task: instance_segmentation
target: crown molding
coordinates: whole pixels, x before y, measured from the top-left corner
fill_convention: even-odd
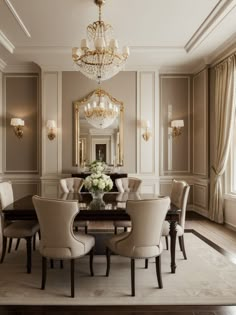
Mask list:
[[[14,46],[11,42],[1,30],[0,31],[0,42],[9,52],[13,54],[15,48]]]
[[[14,17],[21,28],[26,35],[27,37],[31,38],[31,35],[28,30],[24,24],[22,20],[18,14],[10,1],[11,0],[5,0],[5,2],[13,16]]]
[[[211,12],[200,26],[187,43],[184,48],[188,53],[192,51],[203,42],[214,29],[225,18],[236,5],[236,0],[220,0]]]
[[[11,65],[7,65],[4,72],[7,73],[39,73],[40,71],[40,70],[39,66],[33,63],[29,63],[31,64],[27,64]]]
[[[207,63],[212,65],[210,66],[213,66],[217,64],[217,63],[224,59],[228,56],[236,52],[236,33],[235,33],[227,40],[216,50],[205,59],[207,59]]]
[[[0,57],[0,71],[3,71],[7,65],[4,61],[4,59],[3,61]]]

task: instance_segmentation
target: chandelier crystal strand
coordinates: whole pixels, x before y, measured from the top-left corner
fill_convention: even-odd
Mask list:
[[[95,0],[95,2],[99,7],[99,20],[87,26],[87,35],[88,39],[81,39],[81,48],[75,47],[72,50],[72,58],[77,67],[77,69],[90,79],[95,80],[100,83],[101,81],[109,79],[122,70],[129,55],[129,47],[124,47],[122,52],[118,52],[118,41],[112,37],[113,33],[113,27],[109,24],[105,24],[101,17],[101,7],[105,2],[105,0]],[[88,48],[92,45],[92,49]]]

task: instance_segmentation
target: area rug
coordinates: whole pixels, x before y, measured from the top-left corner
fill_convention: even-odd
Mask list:
[[[185,233],[185,240],[188,259],[184,260],[177,244],[176,257],[177,268],[175,274],[170,274],[170,253],[165,249],[162,255],[162,267],[163,289],[158,289],[154,260],[150,261],[148,269],[144,269],[144,260],[136,261],[136,297],[130,297],[130,261],[126,258],[115,256],[111,256],[111,268],[109,277],[105,277],[106,261],[104,255],[94,256],[94,277],[89,277],[89,268],[88,257],[81,258],[76,261],[75,280],[75,298],[70,298],[70,275],[69,262],[64,262],[64,269],[60,269],[58,262],[53,269],[48,268],[46,290],[40,290],[41,278],[41,256],[36,250],[33,254],[33,265],[31,274],[26,274],[24,242],[21,242],[21,248],[6,255],[4,263],[0,265],[0,304],[11,305],[15,304],[22,305],[139,305],[233,305],[236,301],[236,265],[231,261],[192,233]]]

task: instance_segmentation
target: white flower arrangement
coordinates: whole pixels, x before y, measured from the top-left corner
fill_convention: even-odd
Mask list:
[[[105,171],[106,167],[106,163],[105,162],[94,160],[96,161],[93,161],[90,165],[90,171],[93,173],[103,173]]]
[[[109,191],[112,189],[113,185],[113,183],[110,177],[110,176],[104,174],[100,172],[96,173],[93,173],[85,178],[84,183],[85,188],[92,192],[101,191]]]

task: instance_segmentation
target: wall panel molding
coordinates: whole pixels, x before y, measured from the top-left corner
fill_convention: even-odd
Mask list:
[[[137,88],[137,117],[138,121],[137,140],[137,157],[138,173],[145,175],[146,174],[156,174],[156,166],[155,162],[159,153],[155,150],[156,144],[156,135],[158,128],[157,110],[158,106],[156,95],[157,88],[156,87],[156,73],[153,71],[143,71],[138,73]],[[142,120],[149,120],[151,125],[151,129],[152,135],[149,141],[145,141],[142,137],[143,129],[141,128],[141,124]]]
[[[177,176],[191,173],[190,166],[190,154],[191,150],[190,141],[190,134],[191,126],[190,117],[191,113],[190,106],[191,102],[190,79],[190,75],[161,75],[160,78],[160,148],[160,175],[167,175],[176,174]],[[183,119],[185,124],[182,135],[172,139],[171,133],[170,122],[176,119]]]
[[[193,174],[199,175],[207,177],[208,175],[208,69],[205,69],[193,77]]]
[[[62,173],[62,107],[62,76],[61,72],[43,72],[42,77],[42,175],[56,175]],[[47,134],[46,124],[47,120],[56,120],[57,130],[56,138],[52,141],[48,139]]]
[[[40,148],[39,145],[40,140],[39,125],[40,109],[39,102],[40,98],[39,87],[39,74],[26,73],[12,74],[4,74],[3,93],[3,116],[4,118],[2,122],[3,130],[3,169],[5,173],[27,173],[38,174],[40,170],[39,161],[40,156],[39,153]],[[19,139],[14,135],[12,126],[10,126],[10,119],[13,117],[17,117],[22,118],[25,122],[23,139]],[[13,89],[15,93],[11,93]]]

